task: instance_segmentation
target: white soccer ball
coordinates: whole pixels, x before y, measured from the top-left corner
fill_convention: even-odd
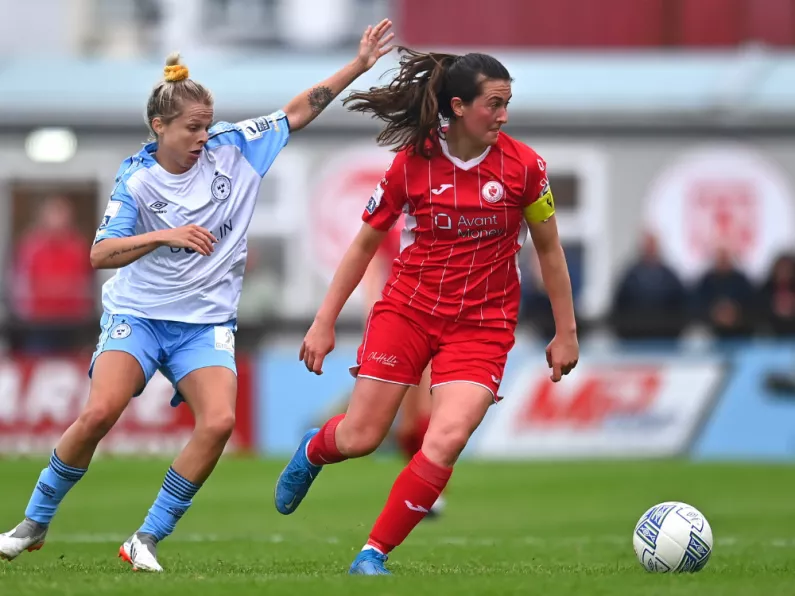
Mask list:
[[[701,570],[707,563],[711,555],[713,546],[713,537],[711,527],[702,513],[690,505],[680,502],[664,502],[652,507],[643,514],[635,527],[633,538],[633,544],[636,556],[645,569],[650,572],[695,572]]]

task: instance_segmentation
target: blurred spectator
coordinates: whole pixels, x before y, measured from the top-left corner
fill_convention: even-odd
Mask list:
[[[706,272],[697,285],[695,297],[699,317],[718,338],[737,338],[751,335],[754,324],[754,305],[755,291],[748,277],[734,265],[731,253],[727,248],[718,248],[713,268]]]
[[[795,255],[788,254],[779,256],[773,265],[767,280],[761,289],[760,296],[760,313],[764,318],[770,332],[777,336],[790,336],[795,335]]]
[[[71,329],[84,323],[94,317],[94,274],[89,262],[90,243],[74,226],[72,205],[66,197],[54,196],[44,201],[31,228],[21,238],[14,252],[11,273],[11,313],[22,328],[19,348],[35,351],[55,351],[71,347],[73,338]]]
[[[612,306],[611,319],[616,334],[623,339],[673,339],[679,336],[687,323],[687,293],[682,283],[674,271],[661,260],[657,240],[653,234],[647,233],[643,235],[640,259],[629,267],[619,282]]]

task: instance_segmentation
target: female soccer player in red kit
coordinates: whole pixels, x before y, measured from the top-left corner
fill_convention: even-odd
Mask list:
[[[396,442],[401,453],[409,462],[421,448],[424,437],[429,425],[432,401],[430,388],[431,378],[430,364],[425,369],[418,385],[408,387],[402,401],[395,428]],[[381,299],[382,289],[390,274],[393,262],[400,254],[400,229],[397,225],[390,230],[367,269],[362,281],[365,297],[365,322],[375,304]],[[438,516],[445,508],[445,499],[441,494],[430,510],[428,516]]]
[[[372,453],[387,434],[408,386],[418,384],[425,366],[431,362],[433,401],[430,424],[421,449],[398,477],[364,547],[351,566],[349,574],[386,575],[387,554],[403,542],[445,488],[459,455],[497,397],[507,356],[514,343],[520,296],[517,256],[529,228],[555,318],[556,334],[545,351],[553,382],[572,371],[579,356],[570,280],[557,229],[545,163],[533,150],[502,132],[511,95],[511,78],[506,68],[491,56],[474,53],[465,55],[423,54],[403,49],[399,73],[389,85],[351,94],[345,101],[350,110],[370,113],[386,123],[377,141],[397,148],[395,159],[374,191],[363,214],[363,226],[341,262],[320,309],[301,346],[300,357],[310,371],[321,375],[324,357],[334,348],[336,319],[392,225],[404,211],[403,249],[393,265],[392,273],[370,315],[354,370],[358,375],[347,412],[308,432],[277,482],[274,504],[281,513],[290,514],[296,509],[323,466]],[[450,122],[446,131],[440,131],[440,117]]]

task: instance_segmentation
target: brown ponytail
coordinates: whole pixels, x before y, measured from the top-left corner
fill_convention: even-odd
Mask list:
[[[449,104],[440,106],[440,100],[447,95],[444,91],[446,71],[459,57],[451,54],[417,52],[401,46],[397,51],[402,54],[397,75],[389,85],[371,88],[365,92],[353,92],[342,102],[352,111],[371,113],[386,124],[376,139],[381,146],[393,146],[394,150],[409,148],[426,157],[430,157],[432,150],[428,142],[438,127],[440,114],[450,109]]]

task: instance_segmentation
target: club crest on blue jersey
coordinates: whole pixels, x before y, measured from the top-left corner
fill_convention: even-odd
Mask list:
[[[223,202],[227,200],[231,193],[231,179],[227,176],[216,172],[216,175],[212,182],[211,187],[212,196],[216,201]]]
[[[120,323],[111,330],[110,335],[113,339],[124,339],[132,333],[132,329],[130,325],[126,323]]]

